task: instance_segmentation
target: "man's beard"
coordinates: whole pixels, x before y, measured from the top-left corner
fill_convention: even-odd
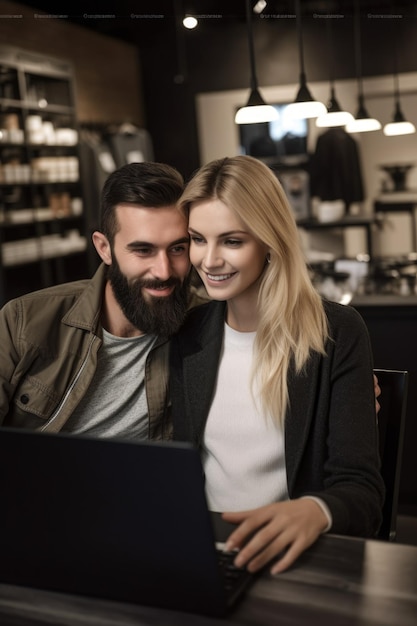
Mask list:
[[[165,281],[146,279],[129,280],[122,272],[113,252],[112,263],[108,268],[108,276],[116,299],[128,321],[136,328],[145,334],[153,334],[168,337],[178,331],[184,321],[187,309],[188,281],[172,277]],[[142,291],[144,287],[154,289],[175,286],[171,295],[158,297],[149,296],[146,300]]]

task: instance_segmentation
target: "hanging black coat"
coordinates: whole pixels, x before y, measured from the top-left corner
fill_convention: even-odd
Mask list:
[[[341,127],[329,129],[320,135],[317,140],[315,152],[311,160],[310,175],[310,187],[311,195],[319,198],[323,201],[331,201],[340,199],[345,202],[347,211],[351,203],[364,201],[364,191],[358,147],[355,139]]]

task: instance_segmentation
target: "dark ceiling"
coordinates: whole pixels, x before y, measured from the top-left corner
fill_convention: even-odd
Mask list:
[[[83,0],[82,10],[74,8],[74,2],[60,1],[58,7],[56,0],[35,0],[22,2],[27,6],[49,14],[65,14],[71,21],[105,35],[110,36],[141,47],[151,45],[154,37],[163,33],[166,28],[170,29],[180,15],[190,12],[197,13],[200,18],[200,28],[211,28],[220,18],[223,24],[228,22],[245,21],[245,0],[138,0],[134,1],[116,0],[94,2]],[[392,14],[400,15],[404,18],[417,18],[417,0],[359,0],[359,4],[361,15],[375,14],[379,16]],[[353,15],[356,0],[301,0],[302,14],[307,17],[316,14],[332,14]],[[295,12],[295,0],[269,0],[263,14],[286,16]],[[252,0],[253,6],[257,0]]]

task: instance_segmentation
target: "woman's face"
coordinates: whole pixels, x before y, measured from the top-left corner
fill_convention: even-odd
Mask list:
[[[264,269],[266,261],[267,249],[248,229],[236,213],[222,202],[216,199],[193,204],[189,212],[190,254],[191,262],[198,272],[210,297],[215,300],[231,300],[239,297],[253,294],[257,295],[259,287],[259,279]]]

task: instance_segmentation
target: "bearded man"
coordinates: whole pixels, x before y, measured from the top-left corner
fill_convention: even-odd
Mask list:
[[[189,240],[186,220],[177,209],[176,203],[183,190],[183,177],[172,167],[157,163],[134,163],[123,166],[108,177],[102,190],[100,230],[93,232],[93,243],[102,262],[92,279],[59,285],[28,294],[7,303],[0,312],[0,425],[105,437],[119,437],[133,439],[158,439],[171,437],[171,427],[168,412],[166,364],[169,338],[182,324],[187,308],[187,279],[189,275]]]

